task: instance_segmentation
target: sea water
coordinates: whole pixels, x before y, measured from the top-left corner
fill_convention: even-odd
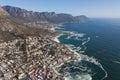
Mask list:
[[[120,19],[91,19],[83,23],[68,23],[64,24],[58,28],[55,28],[56,32],[57,31],[69,32],[71,34],[63,34],[56,37],[56,41],[66,45],[68,48],[77,53],[80,57],[81,58],[77,61],[72,61],[65,63],[62,65],[56,68],[57,71],[65,76],[65,80],[120,80]]]

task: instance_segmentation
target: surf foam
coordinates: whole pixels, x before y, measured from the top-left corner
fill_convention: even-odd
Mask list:
[[[105,75],[101,80],[105,79],[107,76],[108,75],[107,72],[99,62],[99,61],[94,58],[95,57],[90,57],[86,55],[79,53],[75,52],[78,51],[74,49],[76,49],[75,46],[70,44],[71,45],[67,45],[71,51],[72,51],[79,55],[80,58],[79,61],[83,61],[82,60],[90,62],[96,65],[104,71]]]
[[[71,39],[69,38],[76,37],[73,39],[77,40],[81,40],[82,36],[83,38],[85,34],[84,33],[80,33],[72,32],[67,31],[67,33],[70,33],[66,39]]]
[[[65,77],[65,80],[92,80],[91,76],[88,74],[82,74],[78,75],[74,75],[75,77],[74,78],[70,76]]]
[[[95,57],[90,57],[86,55],[80,54],[83,53],[84,53],[87,47],[84,45],[90,41],[90,37],[88,37],[86,41],[86,39],[82,40],[84,41],[81,45],[85,47],[84,51],[81,51],[81,47],[74,47],[76,46],[69,44],[70,45],[66,45],[69,49],[70,50],[79,56],[79,61],[83,61],[82,60],[90,62],[96,65],[100,68],[105,72],[105,75],[101,80],[105,79],[107,76],[107,72],[99,62],[99,61],[94,58]],[[77,33],[68,31],[63,31],[61,32],[66,32],[70,34],[66,39],[71,39],[69,38],[75,37],[76,40],[81,40],[82,36],[83,38],[85,34],[81,33]],[[76,79],[72,79],[72,77],[71,76],[65,77],[65,80],[92,80],[92,77],[88,74],[84,75],[83,76],[85,77],[80,77],[83,75],[79,75],[75,76],[78,78]],[[55,41],[59,43],[60,43],[59,39],[58,38],[63,35],[65,34],[60,34],[62,35],[58,35],[54,40]],[[78,51],[80,52],[82,53],[78,53]],[[87,77],[88,75],[88,79]]]

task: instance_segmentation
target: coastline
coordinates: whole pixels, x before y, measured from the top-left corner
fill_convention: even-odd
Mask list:
[[[52,37],[52,40],[60,44],[60,42],[58,38],[65,34],[64,31],[61,31],[61,33],[58,34],[56,36]],[[64,44],[64,46],[66,46],[72,52],[75,54],[78,55],[80,59],[80,55],[77,52],[73,50],[67,45]],[[56,27],[53,27],[50,30],[54,32],[58,32],[55,29],[58,28],[63,25],[61,24],[59,26]],[[68,32],[69,34],[72,34],[70,32]],[[67,32],[66,32],[67,33]]]
[[[53,37],[53,39],[52,40],[58,43],[60,43],[59,39],[58,38],[63,35],[65,34],[62,33],[60,34],[56,35],[58,36]]]
[[[78,61],[84,60],[82,59],[85,57],[84,61],[85,59],[85,61],[89,61],[89,62],[93,63],[103,70],[105,72],[105,76],[101,79],[105,79],[108,75],[107,72],[99,62],[96,61],[95,62],[93,57],[91,57],[84,55],[79,55],[79,53],[78,53],[72,49],[71,48],[70,46],[66,44],[67,45],[63,44],[65,46],[72,52],[73,52],[75,56],[76,54],[77,56]],[[59,44],[61,44],[60,39],[59,41],[59,37],[67,33],[68,34],[74,34],[70,32],[60,31],[62,32],[54,37],[53,36],[53,40]],[[83,42],[82,45],[84,45],[89,42],[91,38],[89,37],[88,36],[87,41]],[[92,76],[88,74],[89,76],[89,80],[92,80]],[[59,65],[55,67],[59,67],[64,64],[64,62]],[[69,80],[69,79],[64,76],[65,80]],[[76,34],[76,35],[81,36],[86,34],[84,34],[80,35]],[[67,62],[71,61],[72,60],[67,60]],[[86,58],[87,56],[89,58]],[[58,32],[60,32],[59,30]],[[54,30],[55,30],[55,29],[54,28]],[[57,33],[57,30],[56,31]],[[96,60],[97,59],[95,59],[95,60]],[[75,60],[74,59],[74,61],[75,61]]]
[[[78,60],[80,61],[81,60],[80,56],[77,52],[73,50],[67,45],[63,44],[68,50],[69,48],[69,51],[73,53],[74,56],[75,54],[76,58],[74,59],[68,59],[66,62],[67,62]],[[64,35],[64,31],[63,33],[62,30],[60,34],[58,34],[51,39],[59,44],[61,44],[58,38],[63,35]],[[63,63],[61,63],[53,67],[54,70],[56,74],[60,75],[60,73],[54,68],[62,66],[65,62],[61,62]],[[61,26],[59,26],[57,27],[49,29],[54,32],[57,32],[55,29],[59,27]],[[64,76],[64,80],[66,80],[66,77],[65,79],[66,76]]]
[[[62,32],[59,34],[58,35],[56,31],[56,37],[55,35],[51,38],[52,37],[47,35],[45,36],[40,35],[39,37],[37,36],[30,36],[25,39],[18,39],[11,41],[10,41],[7,43],[0,44],[0,50],[2,53],[0,59],[1,57],[1,61],[2,60],[0,64],[2,68],[1,72],[3,72],[2,75],[4,75],[5,80],[9,80],[5,78],[14,78],[14,75],[19,75],[18,78],[18,80],[19,80],[23,79],[27,77],[33,80],[34,80],[34,78],[40,79],[38,78],[43,78],[43,80],[45,79],[56,80],[60,79],[61,80],[65,80],[65,76],[57,72],[56,67],[58,67],[69,61],[74,60],[78,60],[78,55],[76,54],[72,51],[66,46],[64,44],[60,44],[60,40],[59,42],[58,38],[63,35]],[[8,74],[8,72],[4,72],[4,70],[4,68],[8,69],[10,74]],[[22,48],[25,47],[26,49],[19,49],[17,48]],[[10,65],[14,67],[10,67],[7,65]],[[6,55],[13,55],[13,56],[8,56]],[[20,46],[22,43],[23,47]],[[8,51],[4,51],[7,49],[8,49]],[[19,68],[18,70],[19,66],[21,66],[20,69]],[[8,77],[8,76],[12,76],[13,77]],[[49,78],[52,76],[52,79]],[[19,55],[17,54],[22,53]],[[9,61],[6,62],[6,60],[7,60]],[[21,63],[22,65],[22,66],[20,65]],[[5,65],[7,67],[4,67]],[[32,47],[35,46],[37,47]],[[12,47],[12,51],[11,49]],[[28,75],[29,73],[29,77]],[[13,57],[14,55],[14,58]],[[5,62],[4,60],[5,59]],[[20,72],[22,73],[19,73]],[[37,76],[34,76],[35,75]]]

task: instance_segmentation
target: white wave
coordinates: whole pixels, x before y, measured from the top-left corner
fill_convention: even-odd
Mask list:
[[[71,34],[65,39],[71,39],[69,38],[76,37],[73,39],[77,40],[81,40],[82,36],[83,38],[85,34],[84,33],[80,33],[72,32],[67,31],[67,33]],[[65,30],[65,32],[66,32],[66,31]]]
[[[84,53],[86,51],[79,51],[80,54]]]
[[[77,47],[76,49],[75,46],[70,44],[68,45],[67,45],[71,51],[76,52],[74,53],[79,55],[80,58],[79,61],[83,61],[81,60],[86,61],[87,61],[92,63],[96,65],[100,68],[105,72],[105,75],[101,80],[105,79],[107,76],[108,75],[107,72],[103,67],[98,61],[98,59],[97,61],[94,57],[90,57],[86,55],[79,53],[77,53],[77,49],[76,51]]]
[[[105,73],[105,75],[101,80],[105,79],[107,76],[108,75],[107,72],[99,62],[93,57],[89,57],[86,55],[80,54],[82,60],[87,61],[93,63],[103,70]]]
[[[81,47],[76,47],[76,50],[79,51],[81,50]]]
[[[90,41],[90,37],[88,37],[87,41],[85,41],[81,44],[84,45]]]
[[[112,61],[115,63],[120,64],[120,61]]]
[[[81,66],[77,67],[73,66],[75,68],[73,69],[78,69],[82,71],[87,71],[92,72],[86,68],[88,67],[83,66],[85,67]],[[74,65],[77,65],[77,62],[74,62]],[[78,63],[78,65],[79,65],[79,64]]]
[[[64,39],[69,39],[73,37],[73,35],[70,35],[66,38]]]
[[[60,32],[66,33],[70,35],[76,34],[74,33],[76,32],[68,31],[62,31]]]
[[[94,58],[93,57],[89,57],[89,56],[78,53],[77,53],[78,49],[76,49],[80,47],[75,47],[74,45],[68,44],[67,47],[76,54],[77,54],[80,56],[81,60],[83,60],[91,62],[97,65],[98,65],[98,61]],[[82,52],[84,52],[83,50]]]
[[[90,57],[86,55],[80,54],[84,52],[85,52],[86,48],[84,51],[80,51],[81,49],[81,47],[76,47],[73,45],[70,44],[66,45],[69,49],[70,50],[76,54],[78,55],[79,59],[77,60],[82,61],[82,60],[90,62],[96,65],[100,68],[105,72],[105,75],[101,80],[105,79],[108,75],[107,72],[103,67],[98,61],[98,59],[97,61],[94,57]],[[75,36],[75,40],[76,38],[77,40],[82,37],[84,37],[85,34],[81,33],[77,33],[68,31],[61,31],[64,32],[68,33],[71,35],[69,36],[65,39],[70,39],[70,38]],[[67,77],[65,77],[65,80],[92,80],[92,78],[89,74],[87,75],[88,77],[87,79],[86,75],[83,75],[81,78],[81,75],[80,75],[75,76],[79,78],[75,79],[71,79],[73,78],[71,76]],[[84,42],[80,45],[84,46],[86,46],[84,45],[90,41],[90,37],[88,37],[86,41],[85,39]],[[61,42],[57,39],[62,35],[64,34],[62,34],[58,36],[53,40],[55,41],[59,43]],[[81,53],[78,53],[79,52]]]
[[[75,75],[75,77],[69,76],[65,77],[65,80],[92,80],[92,77],[88,74],[81,74],[79,75]]]

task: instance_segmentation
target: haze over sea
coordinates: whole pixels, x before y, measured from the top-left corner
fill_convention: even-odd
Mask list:
[[[58,37],[58,40],[62,43],[69,47],[70,49],[75,51],[76,52],[80,55],[80,57],[79,61],[71,61],[66,63],[61,66],[56,68],[60,73],[65,75],[66,80],[120,80],[120,19],[91,19],[87,21],[82,23],[66,23],[61,26],[54,29],[58,31],[64,31],[72,33],[70,34],[64,34]]]

